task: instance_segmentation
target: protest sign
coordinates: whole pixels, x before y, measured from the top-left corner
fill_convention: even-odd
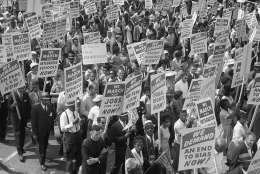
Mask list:
[[[210,98],[208,96],[208,98],[197,101],[195,101],[195,103],[198,115],[199,120],[201,127],[208,126],[213,126],[211,125],[217,126],[217,122],[216,120],[214,108]]]
[[[157,0],[156,6],[155,7],[155,11],[157,11],[162,10],[163,4],[163,0]]]
[[[212,5],[211,9],[209,13],[212,13],[210,14],[215,15],[216,14],[219,7],[219,2],[214,2],[213,7]]]
[[[260,26],[257,26],[254,28],[254,30],[252,34],[253,35],[253,38],[249,41],[252,42],[252,41],[257,41],[258,42],[260,41]],[[253,34],[254,33],[254,34]]]
[[[30,34],[31,39],[41,36],[41,29],[40,25],[41,25],[39,21],[37,16],[33,16],[31,17],[26,19],[27,26]]]
[[[227,30],[229,29],[230,19],[231,18],[218,18],[217,17],[214,31],[214,35],[217,36],[217,34],[223,30]]]
[[[195,109],[195,104],[194,102],[200,99],[200,93],[201,85],[201,81],[204,79],[192,79],[187,95],[186,99],[185,97],[185,102],[184,102],[182,110],[193,109]]]
[[[200,96],[200,100],[205,98],[210,97],[212,102],[213,102],[213,108],[215,105],[214,106],[215,102],[215,90],[216,92],[215,83],[215,78],[216,80],[215,76],[210,76],[209,78],[205,79],[201,82],[201,88],[200,93],[201,91]]]
[[[0,66],[4,63],[8,62],[7,61],[6,53],[6,49],[4,45],[0,45]]]
[[[144,55],[146,48],[146,41],[142,42],[139,42],[133,45],[133,49],[137,60],[139,64],[141,64],[143,57],[144,59]]]
[[[237,3],[236,5],[235,3],[232,14],[232,19],[238,19],[238,18],[239,4]]]
[[[227,8],[223,10],[222,18],[231,18],[232,14],[232,8]]]
[[[21,33],[23,34],[18,34],[12,35],[13,53],[14,58],[18,60],[18,61],[22,61],[26,60],[31,59],[31,45],[30,40],[29,33]]]
[[[209,5],[212,7],[214,5],[215,1],[216,0],[208,0],[207,3]]]
[[[107,57],[106,44],[104,43],[99,43],[97,44],[90,44],[80,45],[82,46],[82,50],[83,62],[84,65],[89,64],[106,63],[107,61]]]
[[[248,98],[247,104],[252,104],[259,105],[260,101],[260,73],[257,73],[252,87],[250,93],[249,97]]]
[[[188,16],[186,3],[184,1],[181,5],[181,12],[184,18],[186,18]]]
[[[146,50],[145,48],[144,58],[142,60],[142,64],[145,65],[154,64],[158,64],[162,53],[163,45],[164,47],[164,43],[161,39],[160,41],[154,40],[148,40],[146,44]]]
[[[181,35],[181,39],[183,39],[190,38],[190,37],[192,33],[193,23],[193,19],[187,19],[183,21],[182,26]]]
[[[62,19],[57,21],[45,23],[43,25],[43,42],[46,43],[54,40],[57,39],[57,40],[61,38],[61,37],[65,37],[67,21],[66,19]]]
[[[167,172],[167,173],[172,174],[174,174],[175,173],[171,164],[171,163],[166,155],[166,153],[169,149],[166,150],[166,151],[161,154],[155,162],[155,164],[158,164],[166,168]]]
[[[107,19],[110,21],[119,19],[118,6],[119,5],[111,5],[113,6],[108,6],[106,10],[107,12]]]
[[[217,65],[210,65],[203,68],[203,77],[206,78],[210,77],[211,76],[215,75],[217,67]]]
[[[123,112],[126,112],[131,110],[132,109],[139,107],[140,96],[141,94],[142,79],[142,75],[140,74],[141,75],[134,76],[125,80],[125,90],[123,106]]]
[[[191,14],[192,16],[196,11],[196,14],[199,10],[199,3],[197,2],[192,1],[192,5]]]
[[[244,19],[238,19],[240,20],[236,20],[236,38],[239,38],[244,36],[242,35],[246,35],[246,24]]]
[[[224,30],[222,31],[217,34],[216,41],[215,43],[218,44],[228,44],[229,43],[229,39],[230,31],[228,30]]]
[[[260,150],[258,149],[250,163],[250,164],[247,170],[247,174],[259,174],[260,172]]]
[[[145,9],[152,9],[153,4],[152,1],[153,0],[145,0]]]
[[[243,47],[243,53],[242,62],[241,69],[240,71],[242,75],[245,75],[249,73],[250,71],[251,62],[252,60],[251,61],[252,47],[252,42],[251,42],[247,44]]]
[[[258,20],[257,22],[256,16],[254,12],[250,13],[247,13],[244,17],[246,22],[248,26],[248,28],[252,29],[258,25]]]
[[[27,6],[27,10],[25,11],[30,12],[36,12],[37,15],[41,15],[42,12],[40,7],[42,6],[40,5],[45,3],[45,0],[28,0]]]
[[[70,2],[70,8],[71,16],[72,18],[76,18],[80,16],[79,11],[79,1],[72,1],[74,2]]]
[[[37,77],[51,77],[56,76],[58,68],[60,58],[61,54],[61,49],[59,48],[52,48],[48,49],[41,49],[41,54],[38,67]]]
[[[68,11],[70,14],[70,2],[64,2],[60,4],[60,11]]]
[[[83,84],[82,69],[82,65],[83,64],[79,63],[75,65],[64,69],[65,73],[65,100],[66,102],[75,101],[77,97],[81,97],[83,94]]]
[[[51,10],[44,10],[45,14],[44,12],[45,15],[44,18],[46,22],[50,22],[53,21],[53,11]]]
[[[210,126],[212,127],[199,127],[186,129],[182,129],[181,132],[181,142],[180,146],[179,165],[178,169],[179,171],[197,168],[201,168],[209,166],[214,166],[214,162],[215,140],[215,126]]]
[[[6,33],[2,34],[2,42],[5,47],[5,49],[7,61],[8,62],[12,60],[14,60],[13,47],[12,35],[19,34],[20,34],[20,32],[16,32],[14,33]]]
[[[190,42],[191,46],[191,49],[190,54],[192,55],[196,54],[205,53],[207,52],[207,33],[205,32],[200,32],[202,33],[197,33],[192,35],[191,38]]]
[[[173,6],[174,7],[178,7],[180,5],[181,1],[182,0],[174,0],[173,3],[172,7]]]
[[[234,60],[237,61],[242,60],[243,54],[243,48],[239,48],[235,50],[235,55]]]
[[[124,0],[113,0],[113,4],[115,5],[119,5],[120,6],[124,5]]]
[[[91,1],[87,2],[84,6],[84,7],[86,15],[89,15],[97,12],[96,4],[94,2]]]
[[[42,13],[41,16],[43,21],[44,21],[46,20],[45,15],[46,17],[45,10],[49,10],[48,11],[53,9],[53,5],[51,4],[42,4],[41,7],[42,11],[41,9]]]
[[[99,117],[105,117],[109,116],[118,115],[122,113],[123,103],[125,86],[125,82],[107,82],[105,88],[103,96],[101,103],[99,114]]]
[[[129,56],[130,61],[131,65],[132,65],[136,64],[134,63],[136,59],[134,51],[132,45],[134,44],[129,44],[131,45],[126,45],[128,54]]]
[[[53,10],[54,11],[60,11],[60,2],[61,4],[60,0],[52,0]]]
[[[234,69],[234,73],[232,81],[231,88],[232,88],[242,85],[243,81],[243,76],[240,71],[241,71],[241,68],[242,60],[237,60],[239,61],[235,61]]]
[[[19,6],[18,4],[19,8],[19,11],[27,11],[27,6],[28,0],[19,0],[18,2]],[[30,3],[30,2],[29,1],[29,3]]]
[[[90,33],[83,33],[84,44],[95,44],[100,43],[100,32],[94,32]]]
[[[226,44],[224,44],[218,43],[220,44],[215,44],[215,48],[213,53],[212,64],[214,65],[219,63],[223,61],[221,60],[223,60],[226,47]]]
[[[167,89],[166,84],[166,77],[165,73],[158,73],[160,74],[151,75],[151,114],[153,114],[157,113],[166,109],[166,93]]]
[[[18,61],[16,60],[14,60],[0,67],[0,90],[2,95],[16,90],[21,87],[25,86],[24,78]]]
[[[53,15],[53,21],[57,21],[61,20],[66,19],[65,31],[70,31],[71,29],[72,24],[72,20],[71,13],[67,11],[64,11],[60,12],[54,12]],[[66,33],[63,33],[63,37],[65,34]],[[62,25],[63,31],[64,29]],[[61,26],[56,26],[59,27]]]
[[[203,21],[204,17],[207,17],[207,4],[205,0],[204,3],[203,3],[201,8],[199,12],[200,13],[199,17],[201,21],[202,19]]]

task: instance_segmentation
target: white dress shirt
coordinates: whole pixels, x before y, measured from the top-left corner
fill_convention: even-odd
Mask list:
[[[224,161],[223,160],[223,153],[218,153],[215,149],[214,157],[213,162],[214,160],[214,164],[203,169],[209,174],[219,174],[223,173],[223,166],[222,166]]]
[[[174,125],[175,139],[176,143],[180,144],[181,140],[181,130],[186,128],[185,122],[184,124],[179,118],[175,123]]]
[[[243,140],[243,136],[244,136],[246,132],[246,128],[239,122],[241,121],[237,121],[237,122],[233,130],[233,135],[232,140],[237,141],[241,141]]]
[[[79,131],[80,129],[80,124],[78,123],[74,125],[73,126],[73,122],[78,118],[78,115],[77,117],[75,110],[73,113],[71,110],[67,109],[61,114],[60,121],[60,125],[62,133],[63,132],[69,132],[74,133]],[[79,122],[81,120],[79,117]],[[66,112],[68,114],[66,116]],[[68,118],[67,120],[67,116],[68,115]]]
[[[183,98],[186,98],[188,91],[188,84],[186,81],[185,84],[182,80],[182,79],[178,81],[175,85],[175,91],[182,91],[183,93]]]
[[[88,115],[88,119],[91,119],[93,122],[92,126],[93,125],[98,125],[97,119],[99,115],[99,110],[101,109],[97,106],[93,106],[90,110]]]

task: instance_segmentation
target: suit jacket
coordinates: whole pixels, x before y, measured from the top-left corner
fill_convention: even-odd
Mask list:
[[[155,161],[158,157],[158,147],[154,147],[154,145],[152,145],[150,140],[148,139],[146,135],[143,136],[144,142],[144,146],[142,151],[143,153],[143,157],[147,159],[148,160],[150,159],[149,156],[154,155],[155,155]],[[158,138],[158,137],[155,133],[154,135],[154,140],[155,142]]]
[[[241,164],[238,162],[239,158],[239,155],[246,153],[248,153],[247,147],[244,141],[240,144],[238,145],[240,146],[236,146],[238,147],[234,150],[233,155],[233,156],[230,163],[230,167],[229,171],[232,171],[233,170]],[[254,155],[254,152],[256,151],[252,150],[256,148],[255,147],[251,148],[252,152],[251,150],[252,154],[252,159]]]
[[[32,130],[33,135],[35,135],[39,137],[43,137],[48,134],[49,134],[52,129],[53,132],[54,128],[54,115],[52,107],[53,106],[49,104],[45,107],[47,108],[47,112],[44,110],[41,103],[37,103],[37,104],[33,106],[32,111],[32,116],[31,120]]]
[[[125,136],[126,132],[121,130],[123,130],[123,127],[119,121],[118,119],[111,127],[111,132],[113,141],[115,144],[115,156],[125,157],[126,150],[127,146],[126,141],[127,143],[127,138]],[[132,144],[132,139],[134,135],[133,133],[130,137],[130,142],[129,144],[131,150]]]
[[[233,170],[228,173],[229,174],[244,174],[240,166],[237,167]]]
[[[99,174],[104,173],[105,168],[100,166],[105,163],[107,159],[108,152],[102,153],[101,155],[103,148],[106,148],[104,141],[100,137],[99,141],[94,141],[89,137],[86,139],[85,139],[82,145],[82,174]],[[99,159],[100,163],[97,162],[97,163],[90,165],[87,164],[87,160],[91,158],[90,157]]]
[[[14,94],[16,101],[18,104],[18,108],[20,113],[21,119],[20,121],[15,107],[12,106],[12,105],[14,102],[12,95],[12,94],[9,95],[8,100],[8,107],[10,111],[11,117],[11,121],[14,129],[20,126],[21,123],[25,124],[27,121],[27,120],[31,118],[31,104],[29,96],[30,95],[26,92],[23,93],[23,96],[22,101],[20,98],[17,92],[16,90],[14,93]]]
[[[41,98],[42,91],[39,91],[39,94],[38,98],[34,91],[33,91],[29,93],[30,100],[32,105],[34,105],[40,102]]]
[[[131,66],[130,65],[126,65],[126,67],[122,65],[119,67],[122,68],[124,70],[124,74],[123,78],[126,79],[128,75],[132,73],[133,71]],[[125,71],[125,69],[126,69],[126,70]]]
[[[188,84],[188,88],[190,86],[192,79],[198,79],[199,77],[200,76],[196,73],[195,72],[193,77],[190,72],[189,74],[188,72],[188,82],[187,80]]]
[[[32,60],[27,60],[24,65],[25,76],[26,78],[26,76],[30,70],[30,65],[32,62]]]

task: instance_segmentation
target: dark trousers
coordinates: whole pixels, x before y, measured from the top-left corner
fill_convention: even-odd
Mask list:
[[[24,152],[24,148],[23,150],[25,139],[25,132],[26,120],[23,119],[23,116],[21,120],[13,120],[13,117],[11,117],[11,119],[12,123],[16,122],[20,122],[15,125],[19,125],[15,127],[13,127],[14,131],[15,139],[17,150],[19,155],[22,155]]]
[[[44,165],[45,164],[46,154],[47,149],[48,145],[48,141],[50,133],[47,133],[46,135],[42,137],[38,137],[37,142],[38,151],[39,155],[39,159],[40,165]]]
[[[82,115],[82,116],[85,120],[86,121],[82,124],[81,128],[82,132],[82,138],[84,141],[87,137],[88,129],[88,118],[86,116]]]
[[[8,113],[7,104],[7,102],[3,102],[1,103],[0,101],[1,106],[0,107],[0,114],[1,112],[0,116],[1,114],[0,119],[0,139],[5,139],[6,133],[6,125]]]
[[[118,174],[121,166],[122,164],[122,174],[125,174],[125,157],[117,156],[116,154],[115,158],[115,162],[113,167],[110,173],[111,174]]]
[[[173,158],[173,167],[175,171],[178,171],[179,159],[180,148],[180,144],[176,143],[174,143],[174,147],[175,155]]]

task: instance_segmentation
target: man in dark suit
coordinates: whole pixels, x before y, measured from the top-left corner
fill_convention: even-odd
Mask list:
[[[29,95],[25,90],[26,89],[25,86],[20,88],[16,91],[14,91],[15,101],[13,99],[12,94],[9,95],[8,102],[8,107],[10,111],[11,115],[11,120],[14,131],[15,138],[17,150],[18,151],[19,159],[20,161],[24,161],[23,153],[25,153],[24,148],[23,150],[25,139],[25,127],[27,123],[27,120],[31,118],[31,104],[30,100]],[[21,119],[19,119],[18,114],[16,110],[16,106],[18,106],[19,111]]]
[[[99,126],[97,125],[93,125],[91,128],[90,135],[91,136],[86,139],[85,139],[82,145],[82,155],[83,159],[82,164],[82,174],[100,174],[105,173],[105,169],[103,164],[106,163],[108,152],[107,152],[105,143],[101,137],[100,136],[101,131]]]
[[[198,79],[199,77],[200,76],[196,73],[197,69],[194,65],[191,65],[190,70],[190,72],[188,74],[188,88],[190,86],[192,79]]]
[[[254,133],[252,132],[248,132],[245,137],[245,140],[238,146],[236,148],[233,153],[233,156],[230,163],[230,167],[229,171],[231,171],[233,170],[240,165],[240,162],[238,161],[239,157],[239,155],[247,153],[249,153],[251,158],[252,159],[256,151],[256,147],[253,147],[254,144],[255,146],[256,138],[256,137]]]
[[[34,62],[37,63],[38,62],[37,59],[37,53],[34,51],[31,52],[32,58],[31,59],[26,61],[24,65],[24,67],[25,75],[24,73],[25,77],[26,77],[26,76],[31,69],[30,66],[30,64]]]
[[[148,160],[150,162],[148,163],[144,163],[144,171],[148,171],[145,173],[150,174],[158,174],[160,173],[159,166],[156,164],[154,164],[155,160],[158,159],[159,154],[158,151],[158,143],[157,145],[158,140],[158,136],[154,134],[154,128],[155,126],[150,119],[145,122],[144,129],[145,135],[143,136],[144,140],[143,155],[144,159]]]
[[[124,70],[124,74],[123,79],[126,79],[128,75],[132,73],[133,72],[132,68],[129,64],[129,59],[127,57],[123,57],[122,60],[122,65],[119,67],[122,68]]]
[[[127,139],[130,138],[129,144],[130,148],[132,144],[133,145],[132,141],[131,141],[135,133],[133,133],[135,132],[130,130],[128,131],[123,131],[124,127],[127,125],[128,119],[128,113],[124,113],[119,116],[119,120],[114,123],[111,127],[111,131],[113,140],[115,144],[115,162],[110,174],[118,174],[119,171],[122,164],[123,164],[122,169],[122,174],[125,174],[125,156],[127,145]]]
[[[5,143],[9,143],[9,141],[5,139],[6,135],[6,126],[8,114],[7,100],[8,94],[2,95],[0,91],[0,114],[1,112],[0,121],[0,142]]]
[[[239,159],[238,161],[240,164],[241,165],[237,167],[233,170],[228,173],[229,174],[243,174],[247,172],[245,171],[247,171],[251,161],[251,157],[249,153],[247,153],[239,155]]]
[[[116,35],[116,39],[113,44],[112,47],[113,53],[111,54],[115,54],[114,51],[114,47],[118,47],[119,49],[119,53],[120,53],[123,46],[122,41],[122,37],[120,35]]]
[[[49,134],[54,135],[54,115],[53,111],[52,106],[50,103],[50,97],[48,93],[46,92],[42,92],[41,97],[41,102],[34,105],[33,104],[32,113],[32,117],[31,121],[33,137],[36,140],[39,152],[39,160],[41,167],[42,170],[46,171],[48,169],[45,165],[46,154],[48,143]]]

